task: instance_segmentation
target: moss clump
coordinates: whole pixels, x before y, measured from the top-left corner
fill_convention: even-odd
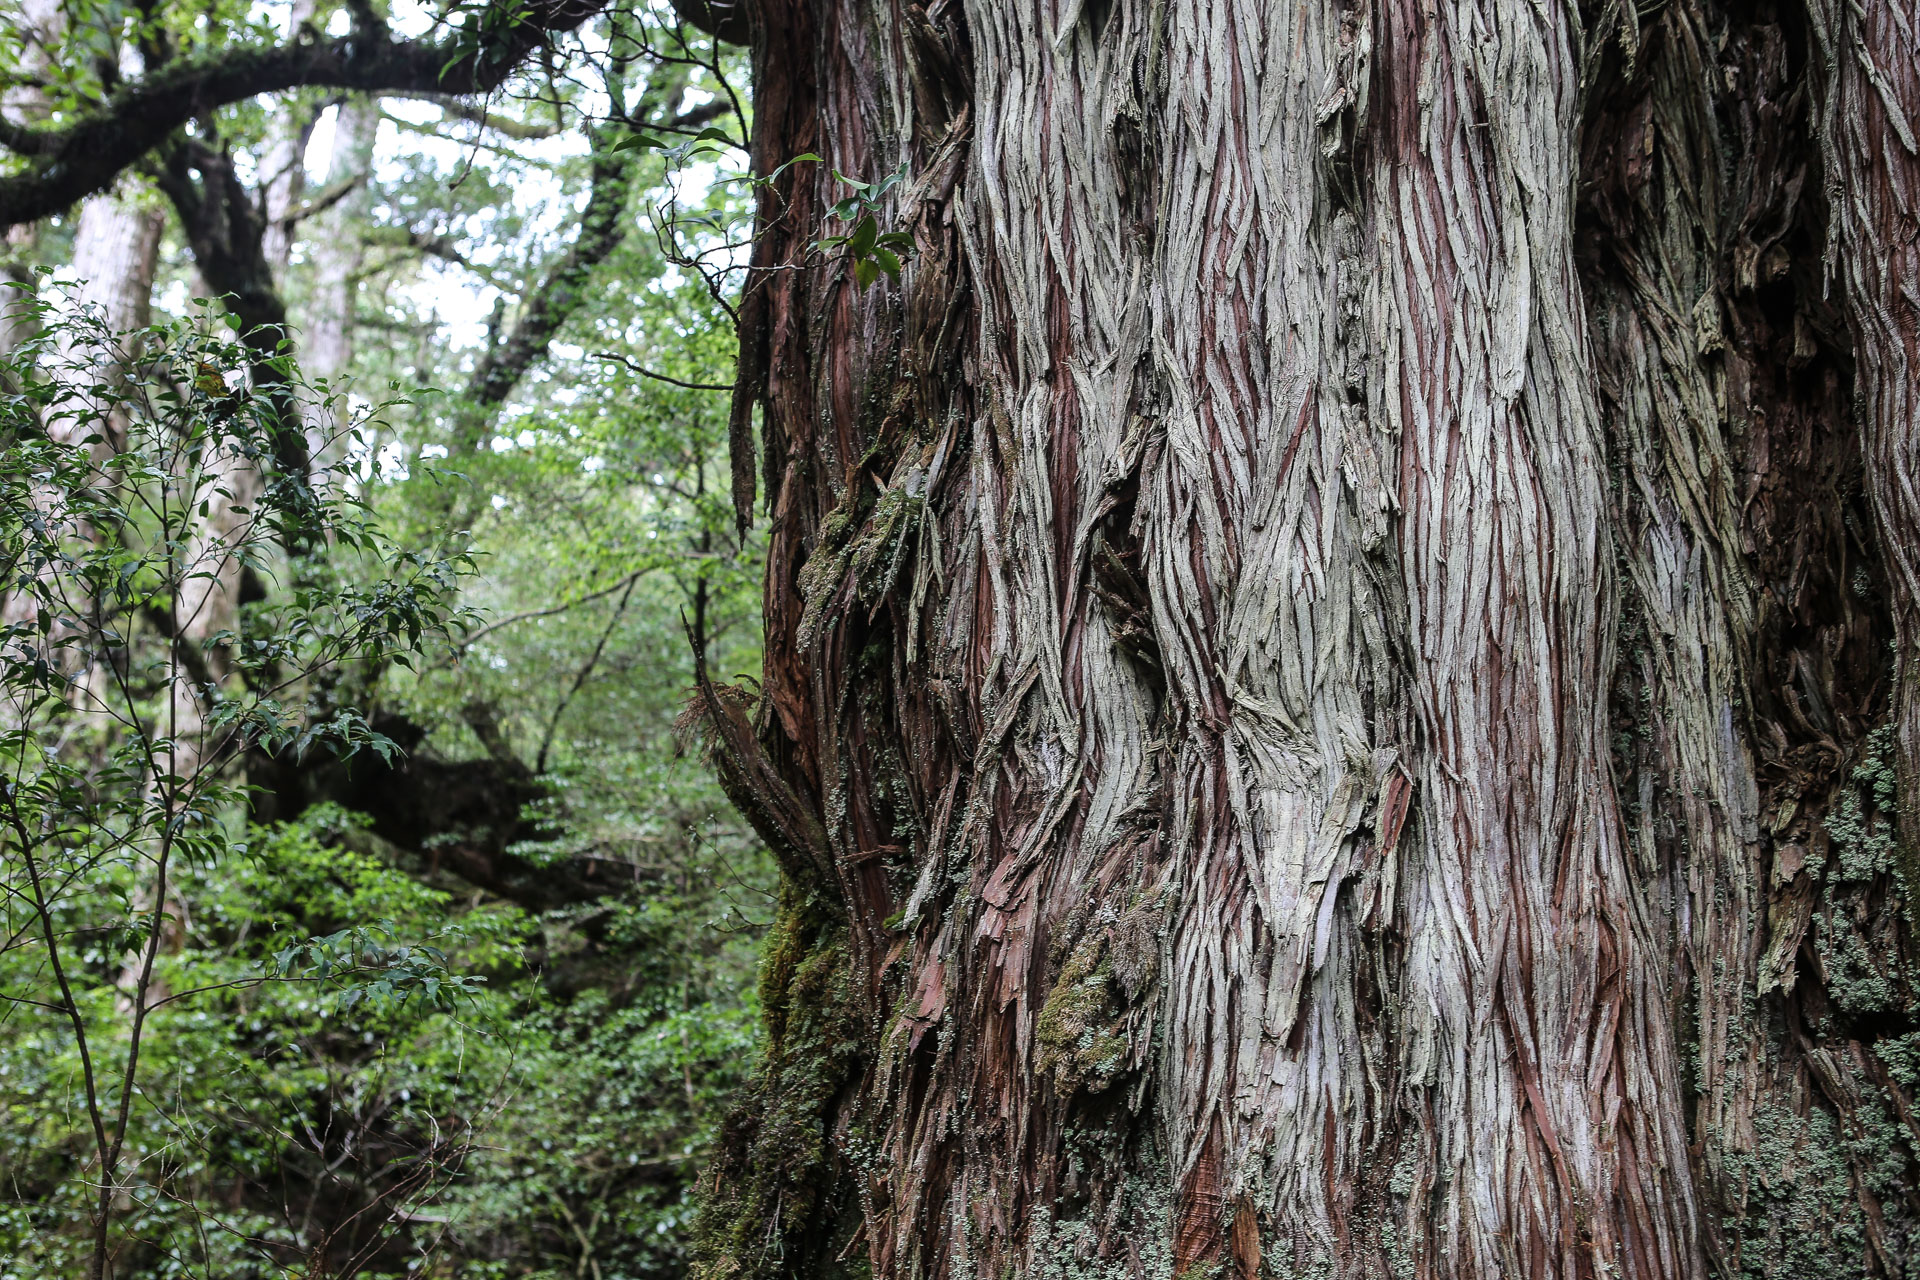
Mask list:
[[[1411,1246],[1401,1237],[1400,1224],[1406,1217],[1407,1205],[1414,1197],[1418,1184],[1419,1161],[1410,1150],[1397,1159],[1386,1186],[1394,1209],[1382,1214],[1380,1222],[1381,1248],[1394,1280],[1412,1280],[1417,1275],[1418,1267]]]
[[[1874,1052],[1887,1066],[1892,1077],[1909,1090],[1920,1088],[1920,1031],[1882,1039],[1873,1046]]]
[[[1036,1025],[1037,1069],[1052,1074],[1062,1096],[1081,1091],[1098,1093],[1141,1063],[1150,1033],[1152,990],[1158,971],[1163,926],[1170,899],[1165,889],[1148,893],[1135,890],[1124,910],[1117,901],[1102,903],[1054,935],[1051,957],[1061,968],[1040,1011]],[[1135,841],[1134,857],[1150,838]]]
[[[924,500],[902,486],[887,489],[878,501],[872,515],[853,546],[851,560],[858,598],[868,603],[878,600],[892,590],[898,579],[924,508]]]
[[[867,487],[858,485],[824,521],[809,557],[799,572],[796,585],[805,604],[797,635],[802,649],[809,648],[816,634],[837,607],[846,606],[850,576],[851,598],[871,605],[893,590],[910,555],[925,506],[924,497],[909,491],[910,485],[890,486],[875,501]]]
[[[1895,819],[1899,788],[1895,759],[1898,746],[1891,726],[1883,726],[1868,736],[1860,765],[1853,769],[1824,823],[1831,849],[1823,854],[1816,843],[1806,863],[1819,888],[1811,933],[1825,987],[1835,1009],[1848,1020],[1905,1012],[1920,978],[1905,960],[1901,922],[1910,919],[1913,906],[1911,854],[1899,840]]]
[[[1030,1280],[1175,1280],[1173,1261],[1173,1218],[1165,1163],[1150,1157],[1143,1166],[1126,1173],[1110,1191],[1112,1199],[1098,1205],[1083,1203],[1073,1208],[1062,1205],[1038,1209],[1029,1222],[1026,1254],[1032,1261]],[[1127,1160],[1117,1149],[1105,1148],[1102,1173],[1111,1177],[1112,1163]],[[1207,1273],[1190,1266],[1186,1272],[1198,1278]]]
[[[1080,1090],[1099,1093],[1124,1069],[1131,1045],[1113,981],[1104,932],[1095,932],[1071,953],[1040,1012],[1036,1029],[1038,1069],[1053,1073],[1058,1088],[1064,1095]]]
[[[1897,811],[1898,783],[1895,760],[1897,746],[1892,725],[1884,725],[1869,734],[1861,763],[1851,772],[1850,786],[1843,788],[1834,809],[1825,822],[1836,855],[1830,871],[1818,857],[1809,860],[1809,869],[1817,876],[1827,869],[1831,880],[1842,882],[1867,882],[1880,875],[1903,871],[1891,815]]]
[[[1885,1206],[1897,1202],[1909,1154],[1900,1126],[1874,1102],[1859,1108],[1846,1130],[1832,1115],[1815,1107],[1805,1118],[1774,1104],[1755,1113],[1755,1145],[1731,1160],[1729,1185],[1744,1189],[1743,1200],[1728,1217],[1735,1235],[1733,1262],[1739,1275],[1782,1280],[1852,1280],[1869,1273],[1868,1229],[1854,1172],[1858,1172],[1866,1192]]]
[[[695,1231],[693,1276],[700,1280],[766,1280],[792,1274],[824,1275],[846,1270],[831,1263],[835,1228],[843,1210],[839,1159],[829,1140],[836,1099],[858,1065],[858,1045],[847,981],[848,964],[844,928],[791,883],[784,886],[776,925],[767,941],[760,985],[768,1043],[761,1069],[726,1119],[713,1165],[703,1180],[706,1195]]]

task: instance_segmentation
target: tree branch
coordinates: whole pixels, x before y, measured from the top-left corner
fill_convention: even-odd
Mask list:
[[[634,166],[634,153],[613,151],[610,137],[596,140],[591,159],[590,195],[575,240],[528,301],[504,341],[489,347],[468,380],[467,397],[472,404],[488,410],[504,402],[530,366],[543,358],[555,334],[585,299],[585,288],[595,267],[618,247],[627,231],[625,214]]]
[[[489,624],[464,637],[453,647],[456,653],[464,654],[466,650],[487,636],[508,626],[530,619],[553,616],[628,588],[653,567],[650,565],[625,576],[607,587],[586,594],[556,606],[512,615]]]
[[[302,203],[299,207],[286,213],[280,220],[283,226],[291,227],[306,219],[316,216],[350,195],[367,181],[368,175],[363,172],[353,174],[330,185]]]
[[[613,612],[588,658],[578,671],[565,694],[559,700],[548,719],[537,753],[534,771],[536,775],[545,775],[550,751],[562,717],[599,664],[607,645],[625,614],[628,603],[641,575],[636,574],[629,577],[627,585],[620,597]]]
[[[517,20],[489,33],[488,18],[507,11],[497,4],[481,11],[477,34],[462,31],[444,40],[394,41],[383,28],[363,26],[339,38],[315,41],[302,36],[281,45],[236,49],[173,59],[140,78],[119,86],[103,104],[56,128],[38,127],[0,120],[0,145],[30,160],[24,171],[0,180],[0,226],[20,224],[59,212],[74,202],[109,186],[116,176],[197,115],[254,96],[305,87],[323,87],[370,92],[429,91],[457,95],[487,92],[502,83],[528,54],[552,34],[573,29],[603,6],[604,0],[537,0]]]
[[[554,336],[584,300],[586,287],[594,269],[620,245],[628,231],[626,210],[637,152],[615,150],[616,132],[612,126],[600,126],[590,132],[593,142],[589,199],[574,242],[533,293],[503,343],[491,344],[470,378],[466,396],[471,404],[489,410],[505,401],[529,367],[544,357]],[[671,118],[664,127],[674,130],[715,118],[727,109],[719,102],[706,104]]]
[[[620,363],[636,375],[687,389],[730,392],[734,390],[734,384],[709,383],[686,381],[648,369],[631,359],[616,353],[602,352],[591,354],[592,359]]]
[[[737,45],[745,45],[750,41],[751,30],[747,16],[747,6],[737,0],[670,0],[671,6],[677,15],[695,28],[724,42]]]

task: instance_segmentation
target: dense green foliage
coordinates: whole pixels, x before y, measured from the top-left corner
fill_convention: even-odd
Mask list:
[[[37,930],[22,833],[4,838],[7,943],[0,962],[0,1278],[86,1274],[100,1219],[101,1154],[85,1095],[82,1031],[110,1113],[120,1071],[130,1080],[122,1155],[106,1200],[108,1273],[116,1277],[661,1276],[685,1271],[696,1186],[726,1102],[757,1062],[757,952],[775,908],[772,862],[675,734],[700,645],[718,675],[758,668],[757,547],[736,535],[724,477],[733,277],[750,192],[738,178],[737,55],[679,23],[666,5],[613,10],[550,46],[485,107],[385,98],[370,173],[328,172],[327,139],[347,103],[318,89],[221,108],[193,126],[264,207],[273,154],[306,154],[306,210],[272,279],[289,319],[276,374],[209,317],[206,251],[144,176],[129,175],[116,195],[127,208],[166,209],[146,355],[123,368],[97,317],[16,350],[0,472],[18,508],[61,509],[65,549],[101,572],[38,571],[17,556],[29,521],[8,521],[9,607],[37,582],[72,588],[101,670],[131,672],[117,720],[89,706],[79,664],[42,663],[39,720],[16,693],[7,716],[9,769],[30,759],[68,811],[50,928]],[[147,58],[199,56],[280,37],[287,15],[270,7],[67,7],[76,39],[48,66],[25,39],[9,45],[14,73],[40,66],[41,111],[83,107],[107,90],[87,42]],[[49,398],[86,399],[98,430],[64,436],[74,474],[141,472],[172,526],[109,528],[87,494],[125,504],[120,488],[48,481]],[[52,268],[39,296],[64,315],[69,286],[87,283],[73,212],[11,241],[16,266]],[[309,392],[299,371],[349,236],[352,361]],[[286,517],[261,524],[223,577],[191,568],[223,506],[268,510],[279,493]],[[207,734],[178,772],[153,766],[184,688],[246,731]],[[207,505],[190,499],[194,430],[237,430],[255,431]],[[234,623],[205,635],[185,624],[183,600],[224,591]],[[315,469],[296,481],[275,449],[292,422],[307,422]],[[144,453],[115,421],[103,389],[153,426]],[[396,30],[441,30],[452,13],[395,5]],[[13,612],[28,649],[62,633]],[[320,4],[308,21],[343,30],[346,13]],[[56,377],[72,351],[94,377]],[[56,951],[67,963],[68,999],[48,966]],[[181,843],[161,881],[157,850]]]

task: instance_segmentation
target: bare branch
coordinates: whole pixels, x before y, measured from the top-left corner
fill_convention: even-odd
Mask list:
[[[301,204],[298,208],[287,213],[281,220],[284,225],[290,227],[327,210],[352,193],[367,181],[366,173],[356,173],[329,185]]]
[[[685,381],[648,369],[629,358],[616,353],[601,352],[590,355],[593,359],[620,363],[636,375],[692,390],[732,392],[735,384],[708,383]]]
[[[553,616],[613,594],[629,587],[654,566],[650,565],[624,576],[608,587],[586,594],[556,606],[512,615],[489,624],[462,638],[454,647],[456,652],[462,653],[487,636],[508,626],[532,619]]]

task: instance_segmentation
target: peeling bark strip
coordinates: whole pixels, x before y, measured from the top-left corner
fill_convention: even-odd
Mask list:
[[[1920,635],[1920,572],[1902,571],[1920,524],[1906,481],[1920,369],[1916,156],[1898,121],[1920,121],[1912,6],[1535,4],[1509,0],[1059,0],[863,4],[760,0],[752,16],[758,170],[816,151],[763,193],[735,418],[761,403],[770,542],[763,687],[702,694],[734,793],[791,856],[782,950],[763,976],[772,1043],[765,1078],[729,1129],[700,1246],[708,1275],[826,1275],[864,1255],[876,1275],[1647,1277],[1900,1274],[1920,1252],[1912,1092],[1920,1076],[1904,848],[1893,839],[1890,637]],[[846,262],[817,254],[840,172],[872,179],[908,163],[893,217],[918,247],[900,281],[858,290]],[[1842,139],[1825,184],[1815,138]],[[735,495],[754,488],[741,435]]]
[[[1920,754],[1920,670],[1915,669],[1920,653],[1920,135],[1920,5],[1813,3],[1810,8],[1823,66],[1817,80],[1833,229],[1827,261],[1842,283],[1858,367],[1856,386],[1864,448],[1873,475],[1872,496],[1894,584],[1897,667],[1897,719],[1904,775],[1903,824],[1909,842],[1920,835],[1919,781],[1913,763]]]
[[[1577,31],[1569,15],[1481,4],[1425,17],[1410,2],[1388,17],[1380,54],[1386,83],[1371,183],[1379,206],[1381,366],[1401,373],[1372,403],[1401,439],[1399,561],[1409,605],[1423,853],[1406,876],[1405,1075],[1432,1127],[1433,1152],[1417,1156],[1416,1185],[1446,1175],[1463,1184],[1429,1228],[1448,1274],[1687,1275],[1699,1269],[1675,1051],[1625,851],[1606,755],[1606,692],[1615,608],[1603,491],[1604,457],[1570,237],[1576,176]]]

